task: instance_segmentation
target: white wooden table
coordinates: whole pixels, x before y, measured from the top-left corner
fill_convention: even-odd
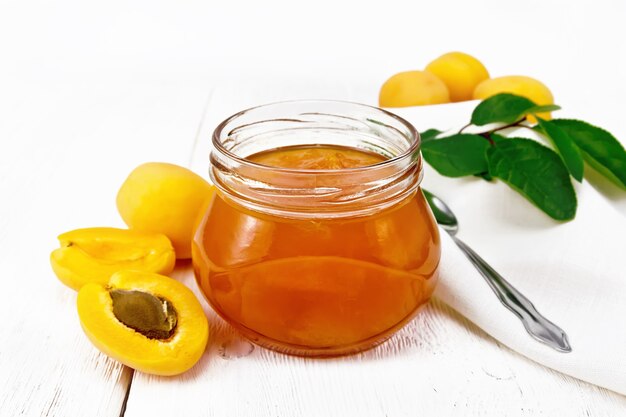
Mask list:
[[[207,177],[209,133],[218,121],[242,107],[276,99],[315,97],[346,99],[374,103],[381,77],[413,64],[401,59],[387,65],[354,53],[358,66],[370,62],[375,69],[360,77],[351,77],[355,70],[346,59],[336,67],[337,77],[329,77],[331,64],[341,57],[337,49],[329,53],[326,77],[313,77],[307,53],[295,51],[295,67],[285,60],[275,74],[258,75],[254,69],[240,69],[247,61],[234,52],[212,56],[221,50],[212,44],[209,55],[196,52],[201,41],[229,26],[218,19],[238,9],[232,5],[212,16],[208,5],[196,3],[183,11],[159,4],[150,9],[147,32],[163,43],[170,59],[150,50],[150,38],[131,29],[145,10],[132,4],[130,15],[121,13],[122,3],[96,11],[68,1],[56,8],[43,2],[32,4],[0,2],[0,216],[0,258],[3,317],[0,321],[0,416],[162,416],[401,416],[434,415],[614,416],[626,414],[626,397],[551,371],[507,349],[440,302],[433,301],[417,318],[384,345],[360,355],[331,360],[309,360],[281,355],[250,345],[215,315],[203,301],[211,326],[210,346],[198,365],[182,376],[164,379],[132,371],[99,353],[81,332],[75,308],[76,294],[55,280],[47,259],[59,233],[83,226],[123,226],[114,206],[116,190],[133,167],[147,161],[166,161],[186,166]],[[546,59],[551,48],[537,43],[550,35],[567,39],[557,57],[576,62],[573,52],[581,48],[580,67],[569,66],[571,73],[563,80],[555,63],[520,61],[516,66],[542,73],[562,94],[560,104],[626,138],[622,108],[616,111],[626,94],[622,76],[626,63],[621,24],[623,5],[608,2],[597,9],[565,10],[569,24],[526,35]],[[440,44],[425,46],[432,56],[450,49],[462,49],[486,34],[482,26],[463,39],[443,32]],[[594,71],[600,55],[607,70],[590,87],[574,91],[575,82]],[[197,291],[189,264],[180,264],[173,275]],[[244,49],[246,35],[235,35],[234,43],[263,63],[256,40]],[[479,49],[503,74],[502,50]],[[585,27],[586,20],[609,19],[595,24],[604,31],[576,38]],[[366,19],[407,18],[390,11],[369,10]],[[510,23],[496,23],[518,8],[496,9],[491,21],[499,29]],[[90,49],[96,33],[107,37],[94,47],[116,62],[107,63]],[[331,18],[330,34],[319,34],[323,42],[342,33],[342,26]],[[467,29],[462,23],[465,6],[457,4],[461,13],[451,17],[451,24]],[[188,23],[193,51],[184,49],[182,40]],[[230,67],[243,82],[221,82]],[[425,17],[419,30],[433,33],[438,27]],[[138,61],[127,41],[134,45],[147,43]],[[36,30],[30,38],[19,27],[31,17],[28,29]],[[180,50],[166,45],[172,30],[180,34],[172,36]],[[446,1],[431,12],[443,14],[450,5]],[[551,18],[541,16],[535,21],[547,28]],[[100,13],[111,20],[110,27],[95,18]],[[268,60],[277,57],[277,49],[268,48]],[[603,42],[606,57],[593,48]],[[615,193],[615,204],[624,204],[625,198]],[[94,20],[76,20],[70,11]],[[172,23],[163,32],[155,31],[164,22]],[[218,29],[202,26],[212,18]],[[221,78],[213,73],[212,65],[222,69]],[[389,47],[396,53],[410,44]],[[324,57],[323,51],[313,48],[313,55]],[[546,6],[556,17],[558,6]],[[279,32],[270,30],[270,39],[278,38]],[[251,24],[255,18],[245,15],[245,24]],[[234,59],[232,67],[219,60]],[[294,68],[305,71],[301,80]],[[591,98],[602,104],[589,106]],[[55,40],[69,42],[58,47]],[[289,81],[282,76],[291,70]]]

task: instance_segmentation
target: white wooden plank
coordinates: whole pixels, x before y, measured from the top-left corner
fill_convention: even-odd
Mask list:
[[[58,282],[49,265],[48,255],[57,245],[56,234],[75,228],[105,225],[123,226],[115,207],[115,194],[125,175],[137,164],[152,160],[166,160],[184,164],[189,155],[207,87],[196,90],[197,85],[184,81],[169,84],[143,77],[137,80],[120,78],[94,84],[92,79],[72,79],[70,86],[42,85],[33,88],[17,83],[6,93],[16,98],[22,111],[13,112],[10,123],[0,123],[3,150],[0,154],[0,260],[3,277],[3,318],[0,322],[0,416],[24,415],[29,416],[119,416],[131,377],[131,370],[99,353],[84,336],[78,321],[75,305],[76,293]]]
[[[297,77],[301,74],[344,74],[369,69],[382,78],[370,83],[368,101],[375,97],[377,85],[392,71],[422,67],[429,59],[450,48],[468,50],[485,60],[494,76],[517,71],[537,76],[552,86],[558,101],[575,115],[590,114],[589,119],[615,132],[624,126],[617,112],[623,104],[624,84],[619,82],[624,62],[623,27],[618,24],[624,5],[604,4],[559,10],[559,4],[537,13],[535,8],[490,7],[489,14],[471,4],[440,2],[399,14],[399,4],[361,10],[354,26],[345,19],[356,6],[343,3],[320,31],[316,30],[329,9],[320,7],[296,20],[275,11],[285,8],[258,3],[250,13],[239,13],[241,5],[223,2],[224,8],[205,2],[186,7],[123,3],[91,8],[80,2],[3,2],[0,31],[0,248],[5,318],[0,321],[0,415],[117,415],[130,374],[89,347],[73,315],[74,294],[54,281],[46,262],[56,234],[73,227],[120,223],[112,203],[117,185],[129,169],[146,160],[188,161],[184,144],[191,136],[207,85],[178,84],[190,66],[203,71],[216,67],[252,76],[261,70]],[[211,318],[214,339],[201,364],[184,377],[158,381],[139,374],[133,386],[128,414],[219,415],[310,415],[317,410],[339,410],[350,416],[370,405],[365,414],[384,415],[380,405],[395,401],[397,415],[434,409],[433,415],[623,415],[623,398],[543,369],[499,347],[446,308],[435,304],[416,320],[431,326],[418,345],[394,338],[389,349],[401,358],[416,356],[422,368],[404,372],[404,366],[380,355],[357,361],[303,361],[285,357],[276,359],[261,349],[235,360],[231,351],[245,352],[248,347],[217,319]],[[535,54],[524,54],[519,47],[499,48],[484,40],[504,31],[509,35],[501,45],[534,44]],[[585,75],[597,73],[597,62],[606,63],[593,88],[580,88]],[[112,78],[111,69],[136,70],[140,76]],[[207,149],[190,163],[205,173]],[[318,90],[317,97],[344,98],[341,88],[334,91]],[[362,392],[348,382],[356,375],[364,379]],[[182,268],[176,274],[193,287],[190,272]],[[556,13],[566,16],[567,25],[552,25]],[[162,79],[150,79],[155,66],[164,68]],[[456,31],[440,31],[442,15]],[[587,22],[602,22],[604,30],[588,30]],[[475,10],[491,24],[476,26]],[[272,98],[265,91],[268,101],[300,94],[283,92]],[[249,104],[265,101],[250,89]],[[171,147],[162,140],[180,138],[180,146]],[[528,33],[522,29],[531,20],[536,30]],[[237,16],[239,29],[233,30],[232,16]],[[208,77],[197,73],[193,78],[201,82]],[[213,106],[211,113],[231,112]],[[250,35],[261,29],[270,36]],[[624,206],[623,194],[613,195]],[[90,78],[81,72],[96,69]],[[555,65],[546,65],[548,55]],[[463,28],[468,36],[458,37]]]
[[[203,304],[211,325],[210,345],[199,364],[186,374],[171,379],[135,372],[125,416],[162,415],[174,414],[189,416],[386,416],[445,415],[537,415],[608,416],[626,408],[626,397],[580,381],[543,367],[504,347],[446,306],[436,301],[425,308],[419,316],[386,343],[365,353],[344,358],[320,360],[298,358],[279,354],[254,346],[240,336],[210,310],[196,286],[190,267],[176,269],[176,277],[193,289]],[[247,106],[294,96],[307,97],[307,92],[328,93],[335,98],[363,100],[363,91],[329,84],[318,86],[294,85],[280,88],[275,85],[240,90],[242,86],[217,89],[212,96],[199,132],[200,137],[190,164],[195,170],[205,172],[208,167],[208,143],[212,128],[226,116]]]

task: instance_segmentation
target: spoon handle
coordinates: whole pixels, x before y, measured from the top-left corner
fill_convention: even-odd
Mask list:
[[[451,237],[459,247],[478,270],[498,297],[501,303],[516,315],[522,322],[527,332],[534,338],[560,352],[571,352],[572,349],[568,341],[566,333],[558,326],[547,319],[539,313],[531,302],[496,271],[472,249],[459,239],[450,233]]]

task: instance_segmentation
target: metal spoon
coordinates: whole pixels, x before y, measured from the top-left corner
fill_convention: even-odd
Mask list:
[[[498,297],[501,303],[516,315],[522,322],[527,332],[534,338],[558,351],[567,353],[572,351],[567,335],[561,328],[547,319],[537,311],[533,304],[507,281],[474,251],[456,236],[459,227],[456,217],[449,207],[439,198],[426,190],[422,190],[428,202],[439,225],[451,236],[454,241],[481,274]]]

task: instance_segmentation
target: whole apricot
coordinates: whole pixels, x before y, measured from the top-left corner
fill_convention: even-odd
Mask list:
[[[450,100],[448,89],[443,81],[431,73],[423,71],[406,71],[394,75],[385,82],[381,88],[379,96],[379,105],[382,107],[402,107],[424,105],[448,103]]]
[[[472,95],[477,85],[490,77],[486,68],[479,60],[472,56],[461,52],[449,52],[437,58],[428,64],[424,70],[435,75],[445,83],[449,91],[451,102],[463,101],[472,99]]]
[[[504,76],[486,80],[480,83],[474,91],[473,98],[482,100],[500,93],[510,93],[526,97],[538,105],[543,105],[554,104],[554,99],[552,93],[545,84],[533,78],[525,76]],[[551,118],[551,113],[539,113],[538,116],[547,120]],[[530,122],[537,122],[533,116],[529,116]]]
[[[91,283],[84,285],[78,293],[77,306],[81,326],[89,339],[100,351],[128,366],[143,372],[160,375],[174,375],[187,371],[200,359],[206,347],[209,334],[208,321],[197,298],[186,286],[173,279],[161,275],[136,271],[121,271],[114,274],[106,285]]]
[[[119,190],[116,201],[118,210],[123,220],[131,229],[141,231],[163,233],[171,240],[178,259],[186,259],[191,257],[191,243],[194,224],[203,206],[214,195],[214,187],[197,174],[183,167],[167,163],[158,163],[154,162],[140,165],[131,172]]]
[[[79,229],[62,234],[58,237],[61,247],[52,252],[50,258],[51,265],[59,280],[71,288],[78,290],[84,285],[90,282],[104,284],[108,282],[112,274],[123,269],[130,269],[167,274],[173,270],[175,263],[175,253],[171,243],[165,235],[161,234],[103,227]]]

